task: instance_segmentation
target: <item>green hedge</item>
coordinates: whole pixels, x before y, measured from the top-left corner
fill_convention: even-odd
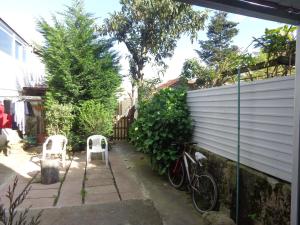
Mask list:
[[[184,142],[189,141],[192,135],[192,125],[186,101],[186,89],[174,89],[168,88],[159,91],[150,100],[144,101],[139,103],[138,114],[138,119],[133,124],[130,129],[130,138],[132,143],[136,146],[137,150],[151,155],[152,163],[154,167],[161,174],[165,173],[171,161],[176,159],[178,156],[176,149],[171,144],[175,142]]]
[[[72,126],[74,119],[73,110],[73,106],[70,104],[60,104],[52,99],[52,100],[47,102],[45,114],[46,130],[48,135],[62,134],[66,136],[70,134]]]
[[[112,134],[113,128],[113,118],[114,112],[110,109],[108,109],[102,104],[98,101],[94,100],[88,100],[81,104],[79,111],[79,121],[80,127],[85,136],[87,137],[94,134],[100,134],[104,136],[108,137]]]

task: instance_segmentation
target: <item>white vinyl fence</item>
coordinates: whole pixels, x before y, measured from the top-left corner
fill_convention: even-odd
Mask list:
[[[248,83],[241,83],[241,163],[245,165],[273,176],[291,182],[292,172],[293,134],[294,124],[293,125],[294,107],[294,77],[284,77]],[[226,158],[236,161],[237,143],[237,85],[226,86],[207,89],[202,89],[188,92],[188,103],[195,128],[193,137],[200,147]]]

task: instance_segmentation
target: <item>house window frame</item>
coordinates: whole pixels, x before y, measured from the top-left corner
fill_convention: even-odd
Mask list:
[[[23,46],[21,42],[16,39],[14,41],[14,50],[15,48],[14,54],[14,58],[18,61],[22,61],[23,55]]]
[[[4,49],[0,49],[0,51],[12,57],[13,55],[14,57],[14,40],[15,42],[14,33],[10,30],[8,29],[4,23],[0,21],[0,30],[4,32],[6,34],[11,38],[11,46],[10,53],[7,53],[9,52],[2,50]]]

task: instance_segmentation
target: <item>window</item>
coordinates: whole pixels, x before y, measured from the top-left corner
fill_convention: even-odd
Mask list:
[[[17,41],[15,41],[15,58],[19,60],[21,59],[22,55],[22,47],[21,43],[20,43]]]
[[[9,34],[4,31],[5,30],[0,29],[0,51],[2,51],[10,55],[12,55],[12,38]]]
[[[27,54],[26,49],[27,48],[23,47],[23,62],[26,62],[27,58],[26,56]]]

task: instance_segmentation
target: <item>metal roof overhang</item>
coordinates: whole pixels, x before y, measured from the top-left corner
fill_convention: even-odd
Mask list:
[[[300,25],[300,0],[176,0],[178,1],[191,4],[223,11],[248,16],[279,22],[296,25]]]

